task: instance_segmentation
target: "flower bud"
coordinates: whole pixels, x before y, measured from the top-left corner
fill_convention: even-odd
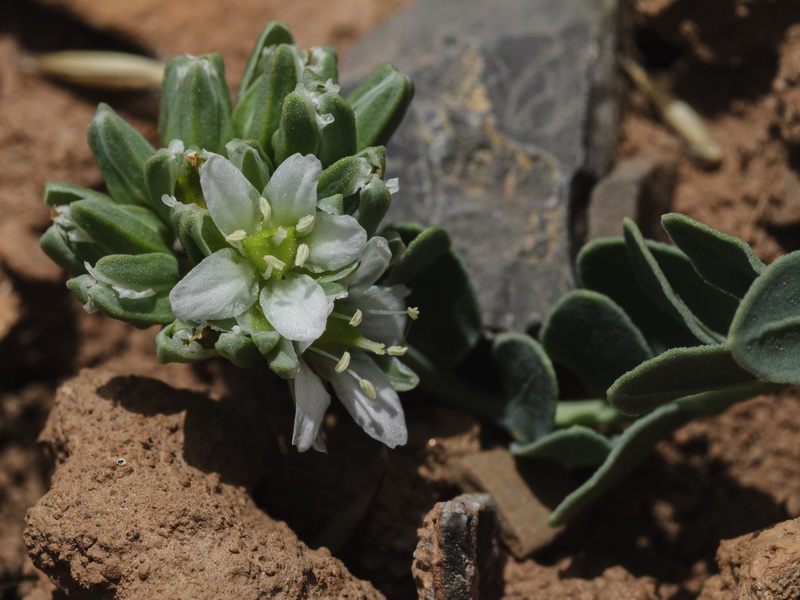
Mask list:
[[[156,336],[156,350],[159,363],[164,364],[173,362],[182,363],[189,363],[204,360],[216,354],[214,347],[207,347],[210,342],[203,334],[204,329],[199,331],[194,325],[178,319],[164,327]]]
[[[176,234],[191,263],[198,264],[202,259],[218,250],[229,246],[213,222],[207,210],[194,204],[182,204],[177,202],[171,208],[171,221],[175,229]]]
[[[369,236],[374,235],[388,211],[391,204],[391,194],[387,186],[381,179],[374,178],[361,190],[358,206],[352,214],[365,230]]]
[[[355,154],[357,142],[356,122],[354,112],[348,103],[336,93],[327,92],[320,95],[316,112],[332,116],[332,121],[320,129],[320,142],[317,154],[324,168],[325,167],[344,157]]]
[[[88,142],[100,169],[110,194],[117,203],[150,206],[147,191],[143,177],[144,164],[156,151],[133,127],[120,117],[107,104],[100,104],[89,127],[88,134]]]
[[[188,55],[174,57],[168,64],[166,69],[161,104],[159,127],[161,138],[164,144],[168,144],[171,140],[180,139],[188,146],[192,146],[218,153],[222,151],[225,142],[233,137],[230,94],[225,80],[222,56],[218,53],[196,57]]]
[[[258,348],[250,336],[241,332],[223,332],[220,335],[214,347],[220,355],[229,360],[235,365],[241,368],[248,368],[254,364],[261,356]]]
[[[248,59],[240,84],[239,97],[241,99],[256,79],[264,73],[266,64],[272,47],[282,44],[290,45],[295,42],[289,29],[284,23],[277,21],[271,21],[261,32]]]
[[[352,91],[346,99],[354,110],[358,134],[358,148],[363,149],[370,146],[385,145],[402,120],[413,96],[414,88],[410,78],[398,72],[392,64],[384,63]]]
[[[256,140],[248,140],[234,139],[226,144],[227,155],[231,163],[239,169],[257,190],[263,190],[269,179],[270,173],[274,170],[269,159],[259,144]]]
[[[279,128],[274,136],[275,140],[274,144],[276,161],[279,164],[287,158],[296,153],[303,155],[316,154],[319,146],[320,134],[315,111],[309,107],[305,99],[297,90],[287,96],[284,102]]]
[[[276,346],[270,351],[265,356],[270,369],[280,377],[286,379],[291,379],[295,377],[300,367],[298,358],[292,342],[282,336]]]

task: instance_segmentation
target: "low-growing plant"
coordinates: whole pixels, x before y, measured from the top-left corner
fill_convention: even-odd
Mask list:
[[[403,361],[408,319],[416,319],[426,293],[414,291],[415,279],[426,278],[453,259],[448,235],[439,228],[398,227],[376,234],[398,185],[396,179],[385,180],[385,144],[401,120],[414,92],[411,81],[386,63],[344,97],[339,94],[337,55],[331,47],[297,48],[286,25],[273,21],[263,30],[247,62],[236,103],[231,102],[221,55],[179,56],[167,63],[162,90],[159,126],[162,148],[157,149],[107,105],[100,105],[88,129],[89,144],[105,181],[108,195],[65,182],[48,182],[43,195],[55,221],[41,238],[43,251],[72,275],[67,284],[89,312],[97,311],[140,327],[162,326],[155,339],[159,362],[195,362],[219,355],[244,368],[264,360],[270,369],[288,382],[296,407],[293,442],[300,450],[325,448],[319,429],[330,400],[326,381],[365,432],[391,447],[407,442],[406,424],[397,392],[414,388],[418,377]],[[447,336],[429,344],[425,325],[416,335],[422,353]],[[432,310],[450,313],[446,300]]]

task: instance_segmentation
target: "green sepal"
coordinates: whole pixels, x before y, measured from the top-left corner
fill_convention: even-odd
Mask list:
[[[249,182],[259,191],[263,190],[268,182],[273,168],[271,161],[262,148],[258,141],[234,139],[227,143],[225,147],[229,161],[241,171]]]
[[[72,221],[95,242],[104,248],[110,254],[137,254],[155,252],[171,253],[165,241],[165,230],[161,221],[155,214],[141,207],[117,205],[91,198],[71,203],[70,214]]]
[[[255,139],[273,159],[278,151],[272,143],[280,124],[285,100],[290,93],[294,92],[299,80],[296,49],[292,46],[281,42],[273,51],[268,53],[262,69],[244,94],[240,94],[238,103],[233,112],[233,118],[236,134],[243,139]]]
[[[645,362],[617,379],[608,390],[608,400],[610,405],[625,415],[637,416],[648,412],[663,404],[688,396],[707,392],[731,390],[749,386],[757,381],[753,374],[739,366],[727,348],[723,345],[671,349]]]
[[[355,116],[358,135],[357,140],[357,149],[363,149],[370,146],[385,145],[402,120],[414,94],[414,87],[410,78],[398,72],[394,66],[388,63],[384,63],[354,89],[347,97],[348,103],[352,106]]]
[[[391,204],[391,194],[385,183],[381,180],[377,178],[373,178],[360,192],[358,206],[352,214],[365,230],[368,236],[374,235],[388,211]]]
[[[53,207],[67,205],[75,201],[90,198],[107,202],[112,202],[114,201],[110,196],[72,183],[57,181],[47,181],[44,186],[43,199],[46,206]]]
[[[175,139],[182,140],[186,146],[193,146],[217,153],[221,153],[226,142],[233,137],[232,110],[230,96],[225,77],[222,55],[217,52],[197,57],[185,55],[172,58],[166,66],[160,112],[159,129],[162,142],[165,146]]]
[[[660,407],[632,423],[615,442],[605,461],[586,482],[567,496],[552,513],[549,520],[551,526],[563,525],[584,510],[609,490],[646,456],[658,442],[667,437],[678,428],[696,419],[720,413],[735,403],[762,393],[768,393],[777,388],[773,384],[755,383],[738,389],[719,392],[711,392],[683,398]]]
[[[178,238],[191,263],[195,265],[211,254],[219,250],[230,246],[213,222],[207,210],[194,204],[178,204],[171,209],[171,220]]]
[[[340,215],[344,214],[344,198],[340,193],[335,195],[326,197],[317,200],[317,206],[319,209],[332,215]]]
[[[252,333],[251,337],[261,355],[266,356],[275,348],[282,338],[280,334],[276,331],[261,331]]]
[[[323,93],[319,99],[319,105],[317,109],[320,113],[332,115],[334,120],[322,128],[319,134],[320,138],[317,154],[324,168],[331,165],[341,158],[355,154],[357,150],[357,136],[355,116],[353,110],[347,102],[337,94],[329,93]]]
[[[613,448],[613,444],[609,439],[592,429],[579,425],[574,425],[568,428],[554,431],[535,441],[527,443],[513,442],[510,447],[511,453],[515,456],[522,458],[548,459],[556,462],[569,470],[592,467],[596,467],[605,461]]]
[[[144,164],[156,151],[140,133],[118,115],[106,103],[100,103],[88,130],[88,142],[110,194],[117,203],[150,206],[149,199],[143,176]]]
[[[309,108],[304,98],[299,92],[293,91],[284,100],[279,127],[274,137],[274,144],[276,163],[280,164],[287,158],[297,153],[304,155],[316,154],[318,150],[320,141],[320,135],[315,112]]]
[[[242,368],[249,368],[262,356],[258,348],[249,335],[239,333],[223,332],[220,335],[215,344],[215,348],[220,355],[229,360],[236,366]]]
[[[793,252],[774,261],[754,282],[742,300],[729,332],[728,345],[737,363],[763,380],[785,384],[800,384],[800,283],[800,252]]]
[[[291,379],[295,377],[299,369],[299,360],[293,345],[291,341],[281,337],[276,346],[265,355],[269,368],[279,376],[284,379]]]
[[[324,198],[340,194],[345,197],[353,195],[358,191],[358,187],[363,184],[363,180],[368,171],[364,160],[355,156],[347,156],[337,161],[322,171],[317,186],[317,198]]]
[[[164,222],[169,223],[170,208],[162,201],[163,195],[174,196],[179,170],[179,165],[171,153],[166,149],[162,148],[146,161],[144,168],[144,179],[151,205]]]
[[[389,230],[398,232],[406,244],[406,248],[397,258],[389,275],[387,284],[404,283],[410,282],[416,275],[430,265],[439,257],[450,250],[451,242],[449,235],[444,228],[437,226],[424,228],[418,225],[401,223],[393,225]]]
[[[694,314],[675,291],[647,245],[641,233],[635,223],[627,217],[624,221],[624,235],[629,258],[634,275],[639,285],[644,292],[659,309],[685,325],[694,336],[703,344],[714,344],[721,341],[720,336],[711,330]]]
[[[502,424],[510,431],[515,440],[523,442],[531,442],[543,437],[549,433],[553,426],[558,396],[558,386],[555,373],[549,358],[540,344],[527,335],[511,333],[496,339],[492,349],[494,360],[500,372],[506,402],[501,419]]]
[[[384,355],[372,357],[374,361],[381,369],[386,374],[393,389],[399,392],[403,392],[413,390],[419,383],[419,377],[413,370],[396,357],[392,356]]]
[[[277,20],[273,20],[267,24],[260,34],[248,58],[239,88],[239,98],[243,97],[245,93],[253,83],[265,70],[266,57],[270,52],[270,47],[281,44],[290,45],[294,43],[293,35],[287,25]]]
[[[617,378],[651,357],[651,352],[643,335],[623,310],[607,296],[590,290],[576,290],[562,297],[545,320],[540,333],[540,339],[550,358],[555,362],[565,367],[578,377],[588,392],[594,397],[605,397],[606,390]]]
[[[186,337],[195,330],[193,325],[181,320],[175,320],[162,329],[155,337],[157,359],[160,364],[173,363],[190,363],[202,361],[217,354],[213,347],[205,347],[214,340],[207,340],[204,335],[199,341],[190,342]],[[174,337],[177,332],[184,332],[184,337]]]
[[[180,277],[177,259],[173,255],[160,253],[130,255],[116,254],[106,256],[97,261],[92,270],[92,275],[102,283],[113,285],[139,292],[150,289],[156,292],[169,292],[177,283]]]
[[[767,268],[756,256],[751,248],[742,240],[723,233],[714,228],[681,214],[671,213],[662,216],[661,222],[664,228],[678,247],[686,254],[701,277],[714,286],[738,298],[742,298],[747,292],[754,280]]]

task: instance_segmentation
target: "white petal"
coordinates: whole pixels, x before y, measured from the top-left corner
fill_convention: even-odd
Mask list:
[[[348,372],[340,374],[335,373],[332,361],[314,360],[323,376],[330,381],[337,396],[357,423],[367,434],[392,448],[398,445],[404,445],[407,440],[407,432],[404,414],[397,392],[392,388],[386,375],[364,352],[353,352]],[[370,381],[376,390],[377,397],[372,399],[362,390],[357,379],[351,375],[351,371]]]
[[[386,270],[390,262],[392,257],[390,248],[386,239],[379,236],[374,236],[367,241],[366,247],[361,257],[358,268],[345,281],[346,285],[359,286],[369,286],[375,283],[383,274]]]
[[[349,289],[349,296],[341,301],[342,305],[350,312],[360,309],[363,314],[362,322],[358,327],[359,331],[368,339],[388,345],[394,345],[402,342],[408,321],[408,317],[405,312],[406,308],[405,298],[411,291],[405,286],[400,284],[392,286],[371,286],[367,288],[358,287]],[[382,311],[398,312],[394,315],[374,314]]]
[[[263,219],[259,206],[260,193],[250,183],[238,168],[225,158],[209,152],[207,161],[200,167],[200,183],[209,212],[212,219],[225,237],[238,230],[243,230],[249,235],[255,233]]]
[[[270,202],[272,210],[271,221],[274,225],[291,226],[295,225],[302,217],[315,214],[316,206],[316,190],[321,171],[321,162],[313,155],[303,156],[295,153],[280,164],[272,175],[264,191]]]
[[[326,410],[330,403],[330,396],[325,389],[319,377],[307,366],[305,362],[301,359],[299,363],[300,367],[294,379],[294,394],[296,409],[292,442],[301,452],[308,450],[312,445],[317,436]]]
[[[356,261],[364,252],[367,242],[367,234],[355,218],[349,215],[333,215],[320,211],[317,215],[314,230],[302,240],[308,244],[310,250],[306,265],[308,269],[316,272],[337,270]]]
[[[293,341],[308,342],[315,340],[323,333],[328,316],[332,309],[332,302],[326,296],[322,288],[308,275],[290,276],[280,281],[269,281],[262,291],[260,297],[260,303],[266,317],[276,330],[285,338]]]
[[[254,266],[234,250],[229,248],[215,252],[207,257],[192,269],[170,292],[170,300],[173,312],[179,318],[191,321],[213,320],[233,317],[243,312],[255,303],[258,297],[258,274]]]

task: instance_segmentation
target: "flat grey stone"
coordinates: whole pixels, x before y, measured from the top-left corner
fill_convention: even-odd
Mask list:
[[[400,176],[400,192],[396,194],[388,220],[445,225],[473,278],[487,327],[522,330],[540,321],[560,296],[572,286],[570,228],[572,198],[586,196],[589,184],[606,171],[612,158],[618,111],[617,76],[613,56],[616,40],[617,0],[422,0],[388,21],[352,50],[343,66],[344,81],[356,82],[381,63],[389,60],[415,81],[416,95],[409,112],[389,147],[389,176]]]

